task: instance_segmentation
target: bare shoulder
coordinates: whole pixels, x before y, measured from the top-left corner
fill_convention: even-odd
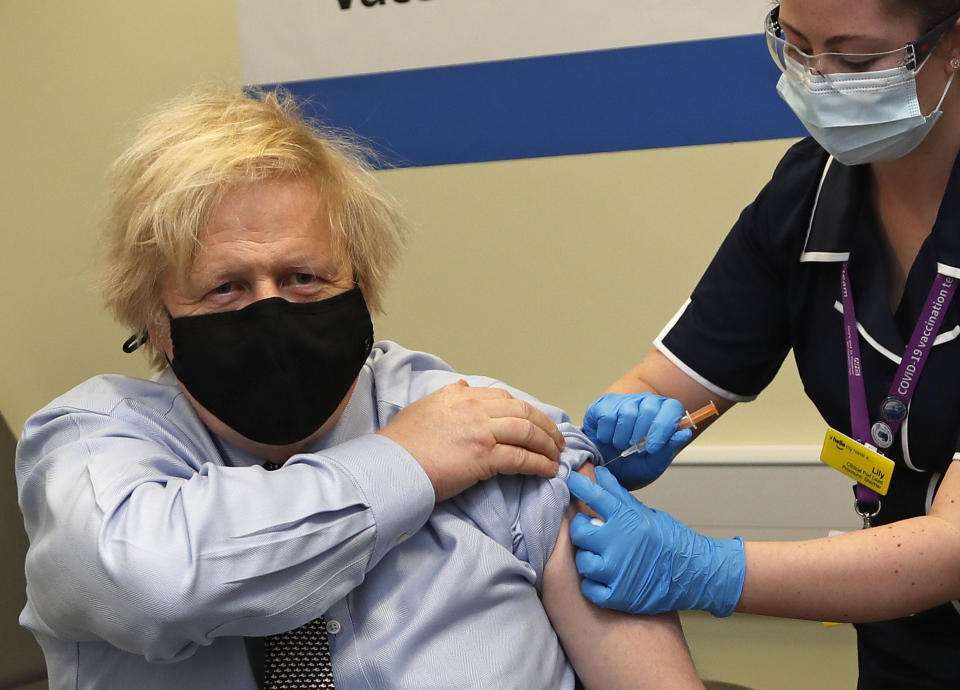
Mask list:
[[[576,569],[574,548],[569,537],[569,522],[578,510],[572,506],[565,514],[555,547],[544,571],[542,601],[552,624],[578,675],[588,688],[636,688],[677,689],[703,688],[692,661],[676,613],[656,616],[637,616],[599,608],[580,595],[580,579]],[[588,474],[592,472],[591,464],[581,471]]]

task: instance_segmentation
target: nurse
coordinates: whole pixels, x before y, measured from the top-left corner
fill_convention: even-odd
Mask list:
[[[577,517],[571,527],[584,594],[597,604],[638,613],[699,608],[723,617],[735,611],[857,624],[861,688],[960,688],[960,592],[960,317],[960,300],[953,298],[960,271],[960,90],[954,83],[960,67],[960,0],[783,0],[769,12],[765,30],[771,55],[783,73],[776,89],[812,134],[788,150],[767,186],[741,215],[686,304],[656,340],[653,352],[610,387],[586,414],[585,429],[610,457],[646,434],[648,455],[637,454],[598,469],[598,484],[573,475],[569,486],[604,519]],[[866,456],[854,502],[865,529],[834,538],[788,543],[759,543],[709,539],[637,501],[625,489],[654,479],[666,466],[689,432],[671,433],[683,407],[692,411],[713,398],[723,411],[762,392],[792,349],[806,392],[832,430],[834,452]]]

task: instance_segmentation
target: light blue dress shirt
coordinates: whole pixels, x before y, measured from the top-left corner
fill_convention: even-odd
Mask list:
[[[441,359],[384,341],[374,347],[341,419],[310,453],[295,455],[278,471],[266,472],[257,459],[213,436],[201,422],[168,369],[151,381],[119,376],[97,376],[60,397],[28,420],[19,445],[16,467],[20,504],[31,543],[26,562],[28,601],[19,621],[35,634],[46,655],[52,689],[256,689],[243,638],[290,630],[324,613],[327,621],[337,688],[573,688],[574,676],[538,597],[544,565],[552,552],[569,497],[564,478],[597,451],[561,411],[508,388],[513,394],[533,402],[559,424],[568,444],[556,479],[498,475],[435,507],[433,488],[419,465],[401,446],[375,433],[406,405],[462,377],[474,386],[506,387],[493,379],[457,375]]]

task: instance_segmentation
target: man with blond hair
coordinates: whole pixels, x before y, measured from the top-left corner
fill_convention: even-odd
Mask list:
[[[203,92],[175,101],[150,118],[115,166],[110,215],[104,226],[104,292],[109,309],[134,333],[124,349],[144,348],[158,372],[151,380],[98,375],[55,400],[28,420],[19,445],[16,467],[20,502],[31,543],[26,562],[28,601],[20,619],[44,648],[52,688],[315,688],[572,688],[577,672],[589,687],[700,687],[675,617],[644,619],[599,610],[580,597],[564,517],[570,498],[564,479],[597,452],[562,412],[488,378],[458,375],[437,357],[374,340],[369,310],[380,308],[385,281],[403,242],[403,225],[392,203],[379,192],[360,151],[341,137],[303,121],[291,100],[274,94]]]

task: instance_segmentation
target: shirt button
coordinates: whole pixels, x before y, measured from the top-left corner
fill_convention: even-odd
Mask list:
[[[330,620],[326,622],[326,630],[328,634],[336,635],[341,631],[342,627],[340,622],[336,620]]]

